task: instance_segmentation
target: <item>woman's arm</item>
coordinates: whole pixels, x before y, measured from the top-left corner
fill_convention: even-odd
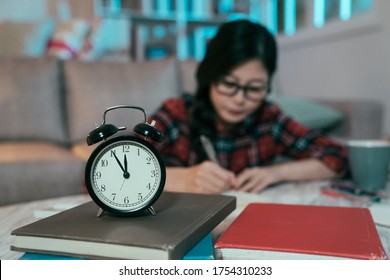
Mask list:
[[[327,167],[322,161],[312,158],[314,159],[305,159],[271,166],[265,167],[259,167],[247,168],[237,176],[237,181],[235,188],[240,191],[253,192],[258,192],[270,185],[284,181],[301,181],[310,180],[331,178],[336,176],[336,172]]]
[[[205,162],[189,167],[166,167],[167,177],[165,188],[165,190],[170,191],[202,193],[219,193],[229,189],[236,184],[235,180],[236,180],[234,173],[225,169],[210,161],[205,161]]]

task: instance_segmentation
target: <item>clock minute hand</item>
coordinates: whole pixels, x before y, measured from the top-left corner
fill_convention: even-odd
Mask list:
[[[119,160],[115,153],[113,153],[114,156],[118,164],[123,172],[126,173],[126,171]]]

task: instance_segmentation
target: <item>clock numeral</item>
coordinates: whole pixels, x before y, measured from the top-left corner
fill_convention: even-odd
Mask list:
[[[151,170],[151,176],[152,178],[156,177],[156,170]]]
[[[151,159],[152,161],[151,157],[147,157],[146,160],[147,164],[151,164]]]
[[[96,179],[100,179],[102,175],[101,172],[96,172],[94,175]]]
[[[137,151],[137,155],[140,156],[140,149],[138,147]]]
[[[127,204],[129,204],[129,198],[127,197],[124,198],[124,203]]]
[[[100,191],[103,192],[107,191],[106,190],[106,185],[102,184],[100,187]]]
[[[116,151],[115,150],[111,150],[110,152],[110,156],[113,157],[115,157],[116,153]]]
[[[116,197],[116,193],[112,193],[111,196],[112,194],[112,200],[114,201]]]
[[[149,190],[151,189],[151,183],[147,183],[149,184],[145,187]]]
[[[128,145],[124,145],[122,146],[123,150],[123,153],[128,153],[130,149],[130,146]]]
[[[142,193],[138,193],[138,200],[142,200],[143,198]]]
[[[103,159],[102,161],[101,159],[101,167],[107,167],[108,165],[108,160]]]

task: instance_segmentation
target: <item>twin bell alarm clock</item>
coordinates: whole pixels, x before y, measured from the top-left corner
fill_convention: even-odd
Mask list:
[[[106,210],[109,214],[121,216],[134,216],[142,214],[146,210],[155,215],[156,213],[152,206],[162,193],[165,184],[166,176],[166,170],[162,157],[153,145],[146,140],[150,139],[157,142],[162,142],[163,138],[163,134],[154,126],[154,120],[150,125],[147,121],[145,110],[141,107],[125,105],[120,105],[108,108],[104,111],[102,124],[98,127],[89,133],[86,139],[87,145],[92,145],[97,143],[103,141],[92,153],[87,162],[85,172],[85,181],[88,192],[92,199],[100,208],[96,216],[100,217]],[[112,137],[113,135],[122,130],[126,130],[126,127],[117,127],[112,124],[106,124],[106,115],[110,110],[125,109],[140,110],[144,116],[144,122],[136,125],[133,130],[141,136],[128,134]]]

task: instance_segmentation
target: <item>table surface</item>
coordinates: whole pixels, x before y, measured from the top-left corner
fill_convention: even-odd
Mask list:
[[[313,182],[286,183],[271,187],[258,194],[243,193],[235,192],[227,192],[228,195],[233,195],[237,197],[237,209],[232,213],[220,224],[212,232],[214,242],[247,204],[253,202],[268,202],[292,204],[313,205],[325,205],[349,207],[368,207],[375,204],[366,198],[348,195],[335,197],[324,194],[323,189],[330,186],[330,181],[311,181]],[[88,195],[71,196],[49,199],[16,204],[0,207],[0,219],[1,223],[0,232],[0,259],[17,259],[24,253],[9,250],[14,237],[10,234],[12,230],[40,219],[78,205],[91,200]],[[388,255],[390,256],[390,227],[377,224],[376,226],[383,245]],[[384,198],[380,202],[390,214],[390,189],[388,185]]]

